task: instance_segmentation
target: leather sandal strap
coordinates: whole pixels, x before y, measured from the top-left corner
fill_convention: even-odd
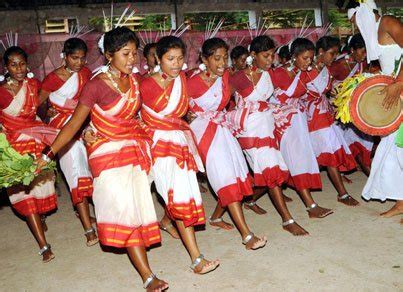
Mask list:
[[[291,219],[288,220],[283,222],[282,225],[284,227],[292,224],[295,223],[295,220],[291,218]]]
[[[148,287],[155,278],[156,280],[156,275],[152,273],[151,273],[149,277],[144,281],[143,286],[144,289],[147,289]]]
[[[201,262],[204,258],[204,255],[202,254],[200,254],[193,262],[190,267],[192,270],[196,270],[195,269]]]
[[[41,256],[47,251],[51,249],[51,245],[49,244],[47,244],[39,250],[38,254]]]

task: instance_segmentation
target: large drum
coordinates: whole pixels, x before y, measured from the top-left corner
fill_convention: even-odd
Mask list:
[[[366,79],[359,83],[352,93],[352,94],[349,106],[349,110],[352,122],[358,129],[367,134],[374,136],[385,136],[397,130],[402,122],[402,103],[400,99],[397,105],[392,107],[388,112],[382,107],[382,103],[386,95],[379,92],[386,86],[394,82],[393,78],[389,76],[377,75]]]

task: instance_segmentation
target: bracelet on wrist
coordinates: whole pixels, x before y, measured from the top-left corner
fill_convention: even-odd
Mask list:
[[[46,157],[49,160],[54,160],[55,156],[55,155],[52,150],[51,147],[47,146],[43,149],[42,154],[42,158]],[[43,160],[47,161],[46,159]]]

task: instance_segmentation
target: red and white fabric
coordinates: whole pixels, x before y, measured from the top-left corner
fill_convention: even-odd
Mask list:
[[[164,89],[151,77],[143,79],[140,88],[143,101],[141,116],[148,128],[153,141],[151,151],[153,159],[152,172],[151,176],[154,180],[158,192],[165,201],[167,213],[173,220],[182,220],[186,227],[205,223],[205,215],[196,174],[199,171],[204,171],[203,164],[199,155],[189,125],[181,118],[187,113],[189,102],[186,90],[186,76],[182,73]]]
[[[240,202],[245,196],[253,194],[251,178],[245,158],[241,148],[237,140],[232,133],[239,133],[242,129],[243,122],[242,117],[246,117],[246,110],[232,111],[234,119],[225,109],[230,99],[231,94],[229,84],[229,73],[227,70],[222,77],[218,77],[210,88],[201,77],[199,73],[188,80],[188,89],[191,111],[197,116],[190,125],[190,127],[195,136],[200,154],[205,165],[207,176],[210,184],[218,197],[219,204],[223,207],[235,202]]]
[[[45,78],[42,85],[42,89],[49,92],[49,100],[50,104],[58,113],[50,119],[49,125],[54,127],[60,129],[69,121],[78,103],[78,99],[85,84],[89,79],[90,73],[88,69],[84,68],[78,72],[73,73],[67,81],[61,80],[54,71]],[[77,204],[83,202],[84,197],[91,197],[93,192],[92,177],[89,167],[87,153],[84,143],[80,137],[75,138],[58,153],[60,167],[65,177],[69,187],[73,204]]]
[[[281,137],[280,144],[280,150],[285,160],[291,175],[288,184],[294,187],[298,190],[311,189],[321,189],[322,185],[319,168],[309,134],[307,119],[304,111],[305,105],[303,97],[306,90],[301,83],[300,78],[301,72],[297,73],[293,79],[292,79],[287,71],[284,67],[280,67],[270,71],[275,89],[274,94],[270,100],[272,102],[281,104],[283,109],[289,106],[294,108],[296,112],[291,116],[290,122],[290,126],[286,129]]]
[[[352,123],[343,125],[339,123],[337,125],[342,129],[344,137],[354,157],[361,156],[363,164],[367,166],[371,166],[371,154],[374,142],[373,137],[366,134],[357,129]],[[334,77],[333,84],[333,88],[335,88],[342,82],[346,79],[354,76],[354,75],[363,73],[366,67],[365,62],[358,62],[351,68],[349,64],[353,60],[348,54],[345,57],[333,63],[329,69],[330,73]]]
[[[253,171],[255,184],[259,186],[267,186],[270,188],[280,186],[288,180],[289,176],[289,172],[279,148],[279,136],[287,125],[286,124],[287,117],[280,111],[278,106],[267,102],[274,90],[270,77],[268,72],[263,72],[255,87],[242,70],[230,77],[232,86],[236,89],[236,97],[237,109],[248,109],[249,111],[244,124],[244,129],[241,133],[237,135],[238,141],[246,156],[248,162]],[[276,124],[276,116],[278,121]]]
[[[342,171],[348,171],[354,169],[356,166],[355,160],[344,137],[344,133],[335,121],[333,110],[325,94],[330,91],[332,84],[332,79],[328,69],[326,66],[319,72],[315,69],[303,72],[303,79],[307,89],[306,98],[306,111],[308,122],[308,126],[313,147],[315,153],[320,166],[326,166],[335,167]]]
[[[0,87],[0,99],[3,101],[0,108],[0,122],[6,135],[7,139],[12,147],[21,154],[29,153],[37,157],[39,157],[44,147],[51,144],[57,135],[57,130],[44,124],[36,115],[38,104],[38,94],[40,83],[34,79],[25,79],[20,89],[14,96],[3,87]],[[44,172],[34,179],[28,188],[21,186],[15,186],[7,189],[10,201],[14,209],[20,214],[24,216],[28,216],[34,214],[43,214],[57,209],[57,198],[54,185],[55,181],[54,173]]]
[[[112,89],[100,78],[95,78],[87,83],[80,98],[80,103],[91,108],[91,126],[94,130],[97,137],[97,141],[87,146],[89,157],[89,163],[93,177],[93,199],[97,223],[98,237],[103,245],[112,246],[122,248],[134,246],[149,246],[160,242],[161,238],[149,184],[148,176],[151,164],[150,149],[150,139],[140,125],[137,116],[141,103],[139,95],[138,83],[135,77],[130,76],[131,88],[127,93],[121,95]],[[105,104],[105,100],[112,100],[111,102]]]

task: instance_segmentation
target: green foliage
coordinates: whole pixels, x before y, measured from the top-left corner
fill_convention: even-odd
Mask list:
[[[403,21],[403,8],[388,8],[387,7],[385,15],[386,14],[393,15],[398,18],[402,21]]]
[[[268,10],[264,11],[263,15],[265,19],[267,19],[266,25],[275,28],[297,28],[302,27],[306,16],[306,25],[312,23],[311,26],[314,26],[315,23],[314,18],[314,10],[300,10],[284,9],[282,10]]]
[[[4,187],[6,188],[15,185],[19,184],[28,185],[34,180],[36,174],[37,168],[34,159],[31,155],[27,154],[21,155],[14,149],[10,145],[6,138],[5,134],[0,133],[0,188]],[[56,163],[51,161],[44,170],[54,170],[56,167]]]
[[[352,27],[351,23],[348,19],[347,14],[346,12],[341,12],[337,9],[329,9],[329,22],[332,23],[332,27],[335,28],[341,27],[346,28],[350,28]]]
[[[189,13],[185,14],[185,22],[191,25],[192,30],[200,31],[204,31],[206,27],[208,22],[214,19],[217,24],[220,19],[226,19],[221,29],[222,30],[230,30],[247,29],[247,24],[249,19],[248,12],[244,11],[245,12],[219,12],[197,13]]]

